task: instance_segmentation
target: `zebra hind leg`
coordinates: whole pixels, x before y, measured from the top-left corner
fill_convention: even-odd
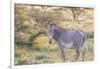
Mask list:
[[[76,54],[75,61],[78,60],[79,56],[80,56],[80,52],[79,49],[76,49]]]

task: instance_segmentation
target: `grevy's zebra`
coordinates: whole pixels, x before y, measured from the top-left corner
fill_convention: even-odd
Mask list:
[[[84,57],[85,51],[87,45],[86,44],[86,37],[85,33],[79,30],[75,30],[65,31],[65,30],[61,28],[56,26],[57,25],[49,24],[48,29],[48,33],[49,43],[51,44],[53,38],[56,42],[57,42],[59,47],[61,51],[61,53],[62,61],[65,62],[66,60],[65,59],[65,55],[64,48],[70,48],[75,49],[76,53],[75,61],[76,60],[79,58],[80,52],[80,48],[82,52],[82,61],[84,61]]]

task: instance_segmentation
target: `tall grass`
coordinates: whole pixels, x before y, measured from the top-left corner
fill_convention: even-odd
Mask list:
[[[15,65],[21,65],[36,64],[43,64],[47,63],[45,64],[50,63],[61,63],[62,61],[61,60],[60,51],[58,47],[57,48],[57,44],[54,44],[50,45],[46,47],[44,47],[42,48],[34,45],[33,47],[26,49],[16,45],[15,48]],[[88,57],[87,59],[85,55],[85,61],[93,61],[94,59],[94,38],[92,37],[90,38],[89,36],[87,39],[88,53]],[[74,57],[76,56],[73,56],[74,50],[72,49],[65,49],[66,57],[67,62],[73,62],[74,61]],[[81,60],[81,54],[78,61],[77,59],[78,62],[82,61]]]

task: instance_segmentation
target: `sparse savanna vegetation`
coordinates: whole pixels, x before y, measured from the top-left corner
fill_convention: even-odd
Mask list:
[[[87,33],[87,40],[88,52],[86,52],[85,59],[85,61],[93,61],[94,59],[94,40],[93,19],[93,8],[89,8],[71,7],[47,6],[42,5],[42,6],[27,4],[15,4],[15,34],[15,44],[14,48],[15,50],[15,54],[14,59],[15,65],[21,65],[38,64],[56,63],[60,63],[62,62],[61,59],[59,47],[57,45],[55,41],[50,45],[48,42],[48,38],[47,29],[49,22],[53,23],[62,28],[66,30],[74,30],[78,29],[83,31]],[[72,49],[65,49],[66,54],[66,58],[67,62],[74,62],[74,56],[73,54],[74,50]],[[80,58],[76,61],[80,62],[81,60],[81,55],[80,53]]]

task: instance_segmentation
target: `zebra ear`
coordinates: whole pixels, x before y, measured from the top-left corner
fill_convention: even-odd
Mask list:
[[[52,21],[48,21],[49,26],[52,27],[53,23],[52,25]]]

